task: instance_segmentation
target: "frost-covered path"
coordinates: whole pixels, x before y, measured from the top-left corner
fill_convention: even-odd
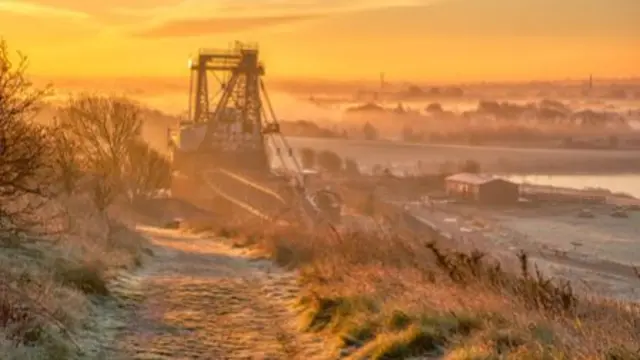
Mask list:
[[[295,275],[278,268],[270,262],[253,258],[245,250],[233,248],[215,239],[205,238],[169,230],[147,228],[140,230],[152,239],[155,246],[153,260],[137,273],[124,277],[114,285],[113,292],[119,297],[130,299],[132,304],[126,322],[110,355],[111,359],[332,359],[321,339],[298,331],[294,303],[299,290]]]

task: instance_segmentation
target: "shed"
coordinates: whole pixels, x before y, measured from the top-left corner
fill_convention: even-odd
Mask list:
[[[510,204],[517,203],[519,196],[519,185],[513,182],[486,174],[459,173],[445,178],[445,188],[448,196],[484,204]]]

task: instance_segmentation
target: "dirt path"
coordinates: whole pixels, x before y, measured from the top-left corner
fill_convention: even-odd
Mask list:
[[[153,229],[141,229],[153,239],[155,256],[139,273],[122,279],[112,290],[120,297],[130,299],[129,317],[108,359],[208,359],[335,359],[319,337],[298,332],[295,309],[291,308],[298,292],[295,275],[279,269],[268,261],[254,259],[244,250],[232,248],[218,241],[172,231]]]

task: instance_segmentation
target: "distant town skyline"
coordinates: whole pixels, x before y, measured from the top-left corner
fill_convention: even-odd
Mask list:
[[[259,0],[114,0],[106,2],[79,0],[0,0],[0,35],[8,41],[11,49],[25,52],[31,59],[31,74],[48,77],[104,77],[117,76],[178,77],[186,75],[188,57],[202,47],[225,47],[235,40],[259,42],[269,78],[294,80],[378,80],[381,72],[385,73],[385,82],[406,81],[444,83],[537,81],[571,79],[587,79],[591,73],[595,79],[640,77],[640,26],[636,23],[640,15],[640,0],[387,0]]]

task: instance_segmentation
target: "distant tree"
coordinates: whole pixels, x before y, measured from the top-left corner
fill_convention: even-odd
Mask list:
[[[344,161],[345,172],[350,175],[359,175],[360,173],[359,165],[358,164],[355,160],[350,158],[346,158]]]
[[[447,95],[453,96],[456,97],[460,97],[464,95],[464,90],[458,87],[447,88]]]
[[[424,140],[424,133],[420,132],[415,132],[412,127],[406,126],[405,126],[402,131],[402,137],[403,141],[410,142],[420,142]]]
[[[419,87],[415,85],[410,85],[407,89],[407,95],[412,96],[418,96],[423,94],[424,93],[422,89]]]
[[[146,200],[155,194],[159,190],[169,188],[171,180],[171,166],[168,159],[153,149],[143,140],[138,140],[130,145],[126,164],[124,181],[125,181],[127,192],[132,203],[136,203],[142,200]]]
[[[481,168],[479,163],[477,161],[473,160],[466,160],[466,161],[462,163],[459,170],[462,172],[471,173],[480,173]]]
[[[402,139],[405,141],[410,142],[414,140],[414,133],[413,129],[409,126],[405,126],[402,131]]]
[[[125,192],[124,179],[129,153],[132,147],[140,139],[142,126],[141,111],[140,106],[128,99],[120,97],[107,97],[84,94],[70,99],[68,103],[61,111],[59,124],[69,136],[71,141],[76,143],[79,151],[78,160],[85,171],[94,177],[94,195],[95,204],[99,210],[105,210],[109,203],[115,199],[117,194]]]
[[[330,172],[337,173],[342,170],[342,160],[339,155],[334,152],[330,151],[323,151],[318,154],[317,159],[317,164],[325,170]]]
[[[379,136],[378,131],[375,127],[368,122],[364,125],[363,129],[363,133],[366,140],[377,140]]]
[[[498,116],[501,112],[501,106],[498,102],[494,101],[489,101],[484,100],[480,101],[477,108],[477,112],[482,113],[492,114]]]
[[[426,111],[429,113],[441,113],[443,112],[443,108],[441,104],[436,102],[437,103],[431,103],[426,107]]]
[[[454,173],[456,170],[456,164],[450,161],[445,161],[439,165],[439,170],[438,170],[440,174],[446,175]]]
[[[566,105],[559,101],[555,100],[548,99],[544,99],[539,102],[539,108],[553,109],[562,113],[569,113],[571,112],[569,108]]]
[[[306,169],[311,169],[315,168],[316,164],[316,151],[310,148],[302,148],[300,151],[302,167]]]
[[[374,216],[376,213],[376,195],[374,191],[371,191],[365,198],[362,203],[360,207],[360,209],[364,215],[370,216]]]
[[[628,96],[626,90],[622,88],[614,88],[609,91],[608,96],[615,99],[626,99]]]

